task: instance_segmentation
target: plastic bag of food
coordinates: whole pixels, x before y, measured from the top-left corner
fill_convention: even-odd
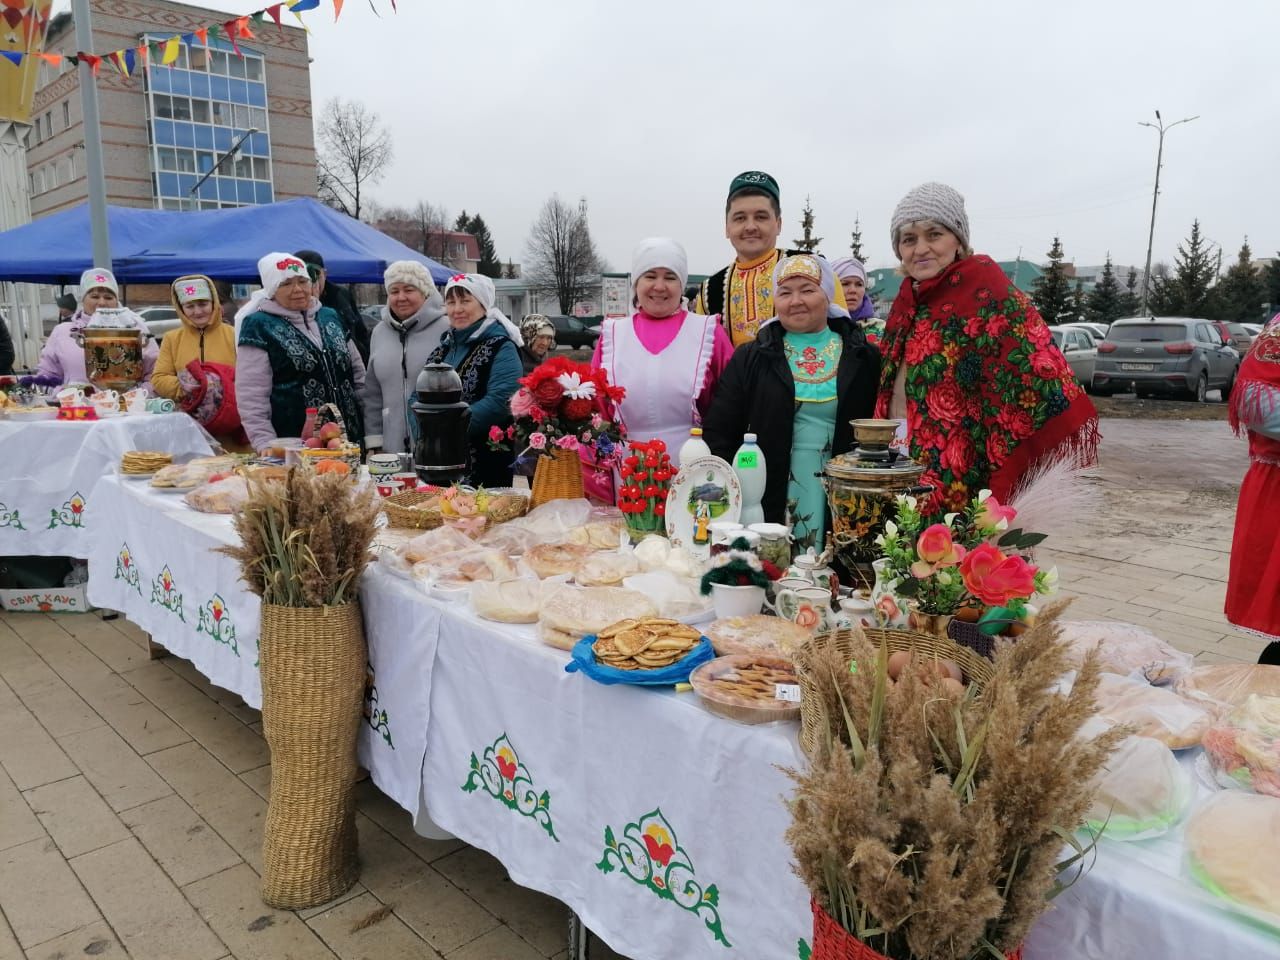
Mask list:
[[[489,581],[514,579],[518,574],[508,558],[496,551],[474,545],[469,548],[415,564],[413,568],[416,579],[423,570],[432,584],[441,583],[469,583],[475,581]]]
[[[458,551],[471,549],[476,546],[475,542],[464,534],[449,527],[441,526],[414,537],[397,550],[397,554],[410,564],[415,564]]]
[[[1214,705],[1234,707],[1243,705],[1251,695],[1270,697],[1280,697],[1280,666],[1248,664],[1214,664],[1195,667],[1179,678],[1175,686],[1177,692],[1188,699]]]
[[[615,587],[579,587],[568,585],[557,585],[547,589],[543,595],[540,616],[540,636],[545,642],[563,649],[571,649],[576,641],[625,619],[635,619],[657,615],[657,609],[651,600],[642,593]]]
[[[498,551],[509,557],[520,557],[531,547],[541,542],[537,535],[529,530],[518,527],[511,523],[504,523],[493,526],[476,541],[482,545]]]
[[[203,513],[230,514],[239,511],[247,501],[249,493],[247,482],[243,477],[235,476],[222,479],[198,488],[185,495],[183,499],[193,509]]]
[[[627,541],[626,525],[624,515],[615,507],[594,506],[590,512],[586,520],[582,525],[570,530],[566,536],[566,542],[585,545],[597,549],[617,549]]]
[[[1070,654],[1075,666],[1079,667],[1090,652],[1097,650],[1101,669],[1105,672],[1140,677],[1153,684],[1170,683],[1193,666],[1194,657],[1169,645],[1149,630],[1132,624],[1097,621],[1066,621],[1061,624],[1061,635],[1070,645]]]
[[[594,509],[587,499],[556,499],[543,504],[531,510],[524,516],[508,522],[510,526],[530,531],[537,535],[546,542],[565,538],[574,530],[585,525],[589,520]]]
[[[1202,739],[1205,755],[1216,782],[1225,787],[1245,790],[1280,798],[1280,698],[1250,695],[1242,706],[1233,709],[1209,728]]]
[[[1144,840],[1164,834],[1182,819],[1195,793],[1191,777],[1169,748],[1157,740],[1133,735],[1122,741],[1093,782],[1094,800],[1086,816],[1086,826],[1096,833],[1102,831],[1109,839],[1127,841]]]
[[[522,563],[540,579],[568,575],[576,575],[588,557],[595,552],[595,548],[585,545],[566,543],[542,543],[531,547],[522,555]]]
[[[471,598],[476,614],[483,618],[504,623],[536,623],[540,613],[542,585],[538,582],[527,579],[515,579],[488,582],[478,581],[471,584]]]
[[[711,598],[701,595],[699,581],[680,577],[667,570],[656,570],[627,577],[622,583],[626,588],[649,597],[657,607],[659,616],[691,623],[710,619],[715,615]]]
[[[1235,791],[1225,791],[1212,797],[1189,817],[1185,833],[1186,863],[1189,875],[1216,896],[1274,926],[1280,919],[1280,799]]]
[[[665,568],[669,557],[673,551],[667,538],[656,535],[644,537],[634,548],[634,553],[642,568],[647,571]]]
[[[1143,681],[1112,674],[1102,674],[1096,696],[1099,716],[1113,722],[1133,725],[1137,736],[1148,737],[1158,740],[1174,750],[1186,749],[1198,745],[1213,719],[1213,712],[1204,705],[1191,702],[1164,688],[1152,686]]]
[[[632,550],[610,552],[604,551],[593,553],[583,561],[575,576],[576,583],[583,586],[617,586],[622,584],[625,578],[640,572],[640,565]]]

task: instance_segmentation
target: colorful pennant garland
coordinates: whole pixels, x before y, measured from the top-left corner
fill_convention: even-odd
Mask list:
[[[101,56],[83,52],[68,55],[45,52],[26,52],[19,50],[0,50],[0,59],[20,67],[25,57],[36,57],[57,68],[65,61],[73,66],[83,63],[89,66],[93,76],[97,77],[100,65],[104,62],[110,63],[126,79],[148,63],[170,66],[178,60],[181,45],[192,47],[198,43],[207,48],[211,37],[225,36],[238,56],[243,56],[237,41],[257,39],[250,24],[262,27],[268,17],[282,30],[281,14],[286,9],[295,16],[304,30],[309,31],[300,14],[319,8],[322,0],[282,0],[250,14],[174,36],[144,43],[134,48],[123,48]],[[333,5],[335,23],[341,15],[345,0],[329,0]],[[37,24],[34,17],[27,25],[27,45],[31,44]],[[389,0],[393,12],[397,12],[396,0]],[[378,15],[374,0],[369,0],[371,8]]]

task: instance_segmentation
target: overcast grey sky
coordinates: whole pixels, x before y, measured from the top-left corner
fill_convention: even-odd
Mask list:
[[[378,19],[364,0],[348,0],[336,26],[327,0],[307,17],[312,33],[312,87],[317,107],[331,96],[363,99],[393,130],[396,156],[388,177],[373,190],[379,203],[409,206],[419,199],[484,215],[502,259],[521,259],[530,222],[547,196],[587,197],[592,232],[613,268],[624,269],[639,238],[666,233],[686,245],[692,272],[710,272],[731,258],[723,232],[723,194],[733,174],[754,167],[772,172],[783,186],[784,242],[796,237],[805,196],[811,196],[825,255],[844,255],[856,215],[872,267],[892,265],[887,222],[900,195],[920,181],[938,178],[966,196],[975,248],[1002,259],[1021,256],[1041,262],[1055,232],[1077,264],[1143,262],[1158,135],[1137,124],[1158,107],[1167,121],[1201,115],[1167,135],[1154,259],[1170,261],[1195,217],[1232,260],[1247,232],[1256,256],[1274,256],[1280,245],[1280,122],[1280,4],[1274,0],[1055,2],[768,0],[649,0],[640,4],[575,0],[400,0],[398,16],[381,0]],[[218,5],[241,13],[261,7],[266,0],[224,0]]]

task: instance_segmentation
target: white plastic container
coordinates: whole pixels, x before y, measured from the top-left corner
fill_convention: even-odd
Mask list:
[[[693,427],[690,431],[690,436],[681,446],[676,456],[677,466],[692,461],[695,457],[711,456],[712,452],[703,438],[703,432],[701,428]]]
[[[767,469],[764,455],[757,444],[757,435],[753,433],[746,433],[743,442],[735,454],[732,466],[741,486],[742,504],[739,520],[745,527],[765,521],[761,503],[767,480]]]

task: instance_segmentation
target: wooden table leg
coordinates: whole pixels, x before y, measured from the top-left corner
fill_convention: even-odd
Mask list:
[[[158,660],[168,656],[169,653],[162,645],[155,643],[150,634],[147,635],[148,654],[150,660]]]

